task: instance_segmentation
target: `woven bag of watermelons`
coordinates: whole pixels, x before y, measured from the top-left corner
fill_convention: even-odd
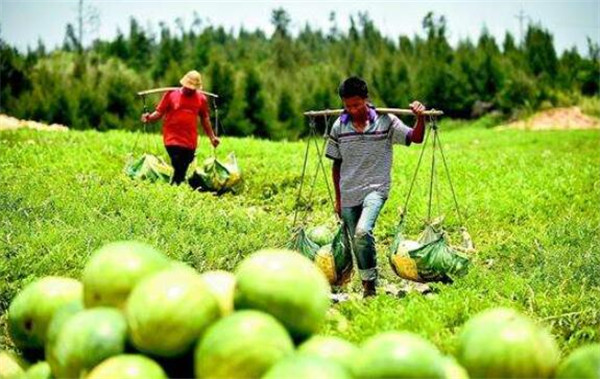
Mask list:
[[[320,248],[320,246],[309,238],[305,229],[301,227],[297,229],[294,233],[292,238],[287,246],[289,249],[294,250],[300,253],[308,258],[313,262],[317,252]]]
[[[125,168],[125,172],[130,178],[138,180],[160,181],[169,182],[173,172],[173,168],[161,158],[151,154],[144,154],[137,159],[131,157],[128,161]]]
[[[213,157],[205,159],[201,166],[194,167],[191,175],[189,176],[188,181],[191,187],[197,190],[215,192],[218,194],[229,192],[238,193],[242,190],[243,186],[242,174],[238,164],[234,153],[230,153],[225,160],[220,160]]]
[[[405,239],[399,227],[388,254],[389,261],[395,273],[405,279],[420,282],[430,282],[437,281],[447,283],[452,282],[454,277],[463,276],[468,272],[469,258],[450,245],[443,230],[437,229],[433,225],[427,224],[418,241]]]
[[[342,287],[350,281],[353,271],[353,264],[351,250],[344,242],[342,226],[339,226],[335,233],[327,226],[321,225],[310,229],[298,228],[288,246],[288,247],[299,252],[313,261],[318,268],[323,272],[332,286],[337,287]]]

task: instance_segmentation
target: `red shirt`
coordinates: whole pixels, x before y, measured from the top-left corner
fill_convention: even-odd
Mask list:
[[[170,91],[165,94],[155,110],[166,115],[163,124],[163,140],[165,146],[179,146],[191,149],[196,149],[198,135],[197,130],[198,120],[198,116],[205,117],[209,115],[209,109],[207,100],[205,96],[199,92],[189,96],[184,96],[181,89]]]

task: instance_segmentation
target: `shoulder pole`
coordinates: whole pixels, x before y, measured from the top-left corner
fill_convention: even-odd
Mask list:
[[[343,111],[343,109],[326,109],[328,110],[314,111],[310,111],[304,112],[304,116],[335,116],[340,115]],[[390,108],[375,108],[376,113],[386,113],[398,115],[415,115],[410,109]],[[444,112],[439,110],[432,109],[423,112],[422,114],[426,116],[440,116],[444,114]]]
[[[150,94],[165,92],[171,91],[173,90],[177,90],[181,87],[163,87],[161,88],[151,89],[138,92],[137,91],[137,95],[142,96]],[[203,94],[214,98],[220,97],[216,94],[209,92],[201,90],[196,90],[199,92]]]

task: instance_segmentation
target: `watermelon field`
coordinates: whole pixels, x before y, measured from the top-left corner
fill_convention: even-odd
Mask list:
[[[7,310],[14,296],[27,284],[47,275],[79,278],[91,253],[111,241],[134,240],[144,242],[201,272],[218,269],[232,271],[249,254],[265,248],[283,248],[291,238],[296,206],[300,210],[296,223],[335,225],[336,220],[322,173],[310,187],[317,169],[317,151],[311,148],[302,197],[297,202],[306,142],[278,142],[249,138],[223,137],[217,157],[234,151],[244,178],[244,189],[238,194],[216,195],[161,183],[132,180],[123,173],[128,154],[150,152],[167,158],[158,135],[140,135],[122,131],[99,132],[91,131],[48,132],[23,129],[0,132],[0,212],[0,349],[15,350],[7,331]],[[555,337],[563,356],[579,347],[600,340],[600,130],[543,131],[501,130],[478,123],[447,121],[440,124],[440,137],[459,206],[477,251],[470,254],[471,264],[468,274],[449,284],[432,283],[428,294],[407,290],[404,297],[393,296],[380,289],[376,297],[363,300],[357,273],[344,291],[353,294],[349,300],[332,305],[320,334],[339,336],[357,344],[378,333],[395,330],[410,331],[429,340],[444,353],[453,354],[457,347],[457,335],[467,319],[488,308],[500,306],[512,307],[548,328]],[[422,146],[395,147],[392,190],[375,229],[383,287],[390,284],[411,288],[391,271],[387,256]],[[416,236],[422,229],[427,210],[431,163],[427,149],[408,208],[407,235]],[[454,209],[450,186],[440,165],[432,203],[435,216],[444,215],[449,238],[458,240],[460,223]],[[209,157],[213,152],[203,136],[197,158]],[[325,159],[326,172],[330,175],[330,162]]]

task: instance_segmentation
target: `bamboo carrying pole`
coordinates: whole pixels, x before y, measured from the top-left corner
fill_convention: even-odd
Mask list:
[[[137,92],[137,95],[142,96],[155,93],[165,92],[175,90],[177,90],[181,87],[162,87],[164,88],[159,88],[153,89]],[[196,90],[199,92],[206,95],[211,97],[218,98],[219,96],[213,93],[208,92],[200,90]]]
[[[326,109],[328,110],[316,111],[310,111],[304,112],[304,116],[335,116],[339,115],[344,111],[341,109],[332,109],[334,110]],[[398,115],[415,115],[412,111],[408,109],[390,108],[375,108],[376,113],[388,113]],[[429,116],[440,116],[444,114],[444,112],[439,110],[432,109],[422,112],[422,115]]]

